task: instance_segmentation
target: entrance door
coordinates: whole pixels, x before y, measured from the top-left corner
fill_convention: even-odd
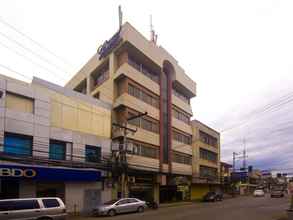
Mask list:
[[[88,189],[84,191],[84,205],[83,212],[85,213],[89,213],[95,208],[99,205],[101,204],[101,190],[95,189]]]
[[[0,180],[1,186],[1,190],[0,199],[8,199],[19,198],[19,181],[15,180]]]

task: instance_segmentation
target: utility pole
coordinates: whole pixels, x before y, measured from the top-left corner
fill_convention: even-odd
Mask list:
[[[245,172],[247,170],[246,163],[246,157],[247,159],[246,152],[246,141],[244,137],[243,142],[244,146],[243,153],[243,168]]]
[[[127,119],[123,125],[116,123],[112,123],[112,126],[117,127],[121,129],[123,129],[123,142],[122,146],[123,147],[119,146],[119,156],[118,158],[119,164],[122,168],[121,181],[121,196],[123,199],[126,195],[127,181],[127,159],[126,155],[127,151],[127,137],[128,131],[132,132],[133,133],[137,132],[137,129],[133,129],[128,127],[128,122],[130,121],[144,116],[147,115],[147,112],[143,113],[141,113],[137,115],[131,117]]]
[[[235,172],[236,160],[236,155],[239,155],[235,152],[233,152],[233,174]]]

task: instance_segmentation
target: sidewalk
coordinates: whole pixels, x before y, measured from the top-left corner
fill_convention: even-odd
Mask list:
[[[194,203],[195,202],[189,201],[180,201],[182,202],[178,202],[164,203],[159,205],[159,208],[163,208],[172,207],[179,206],[190,205]]]

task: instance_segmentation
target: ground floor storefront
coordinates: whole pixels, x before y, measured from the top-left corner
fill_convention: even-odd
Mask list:
[[[190,201],[190,195],[191,191],[190,187],[191,177],[182,176],[176,175],[168,175],[161,174],[142,171],[140,172],[132,172],[128,173],[127,178],[127,182],[126,197],[134,197],[146,201],[154,201],[158,203],[164,203],[184,201]],[[117,185],[116,183],[114,188],[113,186],[114,197],[118,198],[122,198],[122,188],[119,180]]]
[[[218,184],[201,183],[195,184],[193,183],[191,186],[191,200],[201,200],[205,194],[209,192],[210,191],[220,191],[221,189],[220,185]]]
[[[66,205],[67,211],[74,213],[90,212],[96,205],[111,199],[111,189],[104,185],[102,179],[101,172],[94,169],[88,169],[57,167],[33,166],[14,164],[0,164],[0,195],[1,199],[10,198],[22,198],[45,197],[58,197],[62,199]]]
[[[168,175],[170,176],[166,176],[166,184],[161,184],[160,187],[160,203],[165,203],[183,201],[189,201],[190,199],[190,188],[191,178],[187,176],[173,175]]]

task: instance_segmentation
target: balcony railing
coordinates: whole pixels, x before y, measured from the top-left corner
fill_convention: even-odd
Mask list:
[[[76,155],[71,152],[70,154],[66,153],[64,156],[65,160],[58,160],[49,158],[49,147],[44,145],[34,146],[38,149],[32,149],[29,155],[27,152],[21,153],[23,152],[20,146],[6,145],[0,145],[0,159],[10,161],[28,164],[48,165],[53,166],[61,166],[79,168],[92,168],[106,170],[111,170],[112,164],[110,158],[110,154],[104,156],[95,162],[87,161],[87,156]],[[58,154],[58,152],[54,152],[54,155]],[[9,153],[12,151],[18,153]],[[7,152],[4,150],[11,149]],[[19,152],[16,151],[18,148]]]
[[[192,175],[192,183],[211,183],[218,184],[222,181],[221,180],[220,176],[210,175],[202,175],[197,173]]]

